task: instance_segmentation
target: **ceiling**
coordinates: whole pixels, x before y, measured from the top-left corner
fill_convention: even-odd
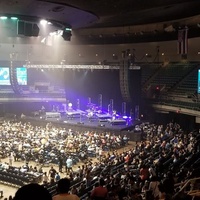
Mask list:
[[[74,36],[79,38],[79,41],[87,43],[124,43],[135,42],[172,40],[177,38],[177,32],[178,28],[186,26],[189,28],[189,37],[196,37],[200,36],[199,24],[200,22],[200,0],[48,0],[0,0],[0,14],[15,15],[26,20],[34,19],[34,20],[43,18],[60,24],[64,26],[69,26],[72,28]]]

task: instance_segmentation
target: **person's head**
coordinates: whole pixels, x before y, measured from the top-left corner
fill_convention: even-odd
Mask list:
[[[26,199],[32,200],[36,200],[34,199],[41,200],[52,200],[52,196],[50,194],[47,189],[40,185],[35,183],[33,183],[25,185],[18,189],[14,196],[13,200],[28,200]]]
[[[61,193],[68,193],[70,186],[70,180],[67,178],[63,178],[59,180],[58,183],[58,192]]]
[[[102,186],[106,185],[105,184],[105,182],[103,178],[102,177],[99,181],[99,185]]]
[[[97,187],[99,186],[99,182],[96,182],[94,186]]]

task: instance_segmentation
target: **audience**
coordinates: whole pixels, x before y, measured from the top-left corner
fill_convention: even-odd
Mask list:
[[[60,179],[59,174],[52,166],[48,175],[44,173],[42,182],[46,185],[48,181],[53,185],[57,181],[59,194],[54,195],[54,200],[62,200],[66,195],[71,199],[79,199],[78,196],[90,199],[121,199],[125,198],[140,199],[145,196],[148,200],[148,194],[153,193],[153,199],[171,199],[175,193],[175,184],[179,182],[184,182],[189,178],[200,176],[197,163],[200,155],[199,148],[200,144],[198,132],[193,132],[187,133],[182,130],[179,124],[173,123],[168,123],[165,128],[163,125],[147,124],[142,124],[138,127],[142,130],[144,140],[135,144],[132,148],[119,152],[114,149],[106,153],[97,156],[95,161],[91,160],[89,153],[83,165],[78,167],[78,170],[71,170],[72,165],[70,160],[67,170],[69,179]],[[74,155],[69,153],[69,149],[73,150],[75,155],[81,152],[87,152],[88,148],[91,150],[95,146],[102,151],[111,140],[112,146],[115,142],[119,145],[122,143],[123,137],[114,135],[107,133],[98,134],[89,132],[77,133],[53,127],[52,125],[47,125],[44,129],[27,124],[24,125],[19,122],[13,124],[13,130],[11,127],[11,122],[4,122],[3,129],[0,125],[2,144],[0,148],[6,147],[8,150],[3,150],[3,154],[9,156],[17,146],[23,156],[17,159],[24,157],[27,162],[37,155],[42,159],[41,163],[43,163],[47,156],[49,160],[53,160],[51,156],[57,159],[59,171],[62,172],[64,163]],[[32,171],[37,172],[37,168],[27,165],[23,166],[28,172]],[[18,137],[12,140],[13,132],[17,132]],[[8,170],[10,166],[5,164],[4,170]],[[38,147],[42,139],[42,148]],[[14,147],[10,141],[17,143]],[[66,188],[62,188],[62,184],[66,184]],[[70,188],[70,181],[73,187]],[[4,125],[9,124],[7,128]],[[64,155],[66,159],[62,159]],[[73,146],[76,142],[76,147]]]

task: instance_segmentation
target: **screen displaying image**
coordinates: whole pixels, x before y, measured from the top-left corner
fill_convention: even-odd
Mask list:
[[[19,85],[27,85],[27,70],[28,69],[24,68],[20,67],[22,68],[17,68],[16,72],[17,74],[17,80]]]
[[[10,82],[10,74],[9,67],[0,67],[0,85],[11,85]],[[27,69],[22,67],[18,67],[17,69],[16,67],[16,72],[18,84],[21,85],[27,85]]]
[[[9,68],[5,67],[0,67],[0,85],[10,85],[10,79],[9,72]]]

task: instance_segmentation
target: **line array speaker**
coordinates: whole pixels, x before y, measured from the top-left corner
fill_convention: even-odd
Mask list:
[[[32,36],[37,37],[39,34],[39,28],[37,24],[36,23],[28,22],[20,20],[19,19],[17,26],[17,33],[18,35],[22,35],[30,37]]]

